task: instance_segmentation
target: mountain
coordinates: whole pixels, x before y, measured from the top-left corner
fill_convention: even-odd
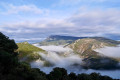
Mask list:
[[[29,42],[23,42],[21,43],[17,43],[18,47],[18,50],[17,50],[19,54],[20,55],[18,55],[20,60],[23,61],[29,62],[35,60],[39,59],[41,56],[37,53],[40,52],[45,53],[45,50],[42,49],[34,46],[33,45],[28,43]]]
[[[80,37],[66,36],[56,35],[52,35],[50,36],[46,39],[38,44],[42,45],[40,46],[49,45],[67,45],[73,42],[78,39],[88,38],[86,37]]]
[[[118,79],[113,79],[108,76],[103,76],[97,73],[85,74],[86,73],[79,74],[71,73],[67,73],[67,70],[66,69],[57,67],[55,68],[48,74],[45,73],[38,68],[31,68],[31,67],[28,63],[24,62],[19,62],[18,57],[18,53],[16,51],[18,48],[19,45],[19,50],[25,51],[29,48],[33,50],[39,51],[43,51],[44,53],[44,50],[39,49],[35,47],[34,47],[27,42],[19,43],[18,42],[18,47],[15,42],[15,41],[10,39],[6,36],[0,32],[0,80],[120,80]],[[29,49],[28,51],[30,51]],[[25,47],[25,50],[24,49]]]
[[[120,44],[120,42],[105,38],[101,37],[90,37],[92,38],[88,38],[80,39],[76,40],[75,42],[69,45],[69,47],[73,49],[75,52],[76,53],[80,54],[80,55],[85,57],[94,56],[98,53],[94,51],[94,49],[106,47],[104,46],[118,46],[116,45]]]
[[[99,69],[113,69],[120,68],[119,66],[118,68],[118,65],[119,61],[117,59],[108,57],[103,55],[101,55],[97,52],[93,49],[95,49],[102,48],[106,46],[118,46],[116,45],[120,44],[120,42],[105,38],[101,37],[92,37],[90,38],[79,39],[75,41],[75,42],[67,46],[74,50],[74,53],[81,55],[79,56],[82,57],[84,62],[83,66],[84,68]]]
[[[120,42],[118,41],[112,40],[107,38],[101,37],[79,37],[67,36],[54,35],[50,36],[46,39],[38,44],[42,46],[45,45],[64,45],[64,47],[69,47],[73,50],[75,54],[78,54],[83,60],[82,68],[83,66],[83,68],[92,69],[115,69],[120,68],[120,66],[117,64],[119,63],[118,59],[109,57],[104,55],[100,55],[99,53],[95,51],[95,49],[102,48],[108,46],[118,46],[116,45],[120,44]]]
[[[109,43],[113,43],[118,44],[119,42],[109,39],[102,37],[81,37],[67,36],[56,35],[52,35],[50,36],[43,41],[39,42],[39,45],[43,46],[52,45],[65,45],[65,46],[75,42],[76,40],[81,39],[90,38],[91,39],[95,39],[95,40],[107,42],[109,45]]]

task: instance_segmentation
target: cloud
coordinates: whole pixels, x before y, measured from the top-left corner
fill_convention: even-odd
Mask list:
[[[114,34],[120,35],[120,14],[120,10],[116,9],[109,9],[103,10],[99,9],[95,10],[95,9],[93,10],[77,11],[76,13],[69,17],[64,19],[60,19],[50,18],[42,19],[44,18],[39,19],[36,21],[26,21],[10,23],[6,23],[0,27],[0,28],[3,32],[10,33],[18,33],[17,35],[23,34],[27,34],[31,35],[31,33],[35,35],[45,35],[47,38],[47,36],[56,34],[59,35],[64,35],[81,36],[101,36],[105,37],[109,35],[110,34]],[[4,30],[7,29],[9,30]]]
[[[78,66],[80,70],[81,68],[80,64],[82,63],[82,60],[79,56],[79,55],[73,53],[73,51],[69,48],[65,48],[62,46],[36,46],[41,48],[43,48],[41,49],[47,50],[47,54],[41,53],[39,53],[43,59],[44,61],[43,62],[40,60],[35,61],[31,63],[32,67],[36,68],[36,67],[41,69],[43,71],[47,73],[48,73],[55,67],[61,67],[65,68],[69,71],[74,69],[75,71],[76,67],[78,71]],[[47,61],[51,64],[53,64],[53,66],[49,66],[49,67],[44,66],[45,61]],[[67,55],[64,54],[68,53],[67,54]],[[54,49],[56,50],[53,50]]]
[[[65,48],[62,46],[57,46],[51,45],[49,46],[43,46],[39,47],[47,51],[60,52],[64,53],[62,52],[68,52],[73,50],[69,48]]]
[[[90,1],[86,0],[60,0],[61,5],[62,4],[71,3],[71,6],[73,4],[77,4],[83,2],[89,3],[90,2],[100,2],[98,3],[103,2],[107,2],[105,1],[112,2],[120,2],[117,0],[116,1],[110,0],[88,0]]]
[[[45,61],[37,60],[32,62],[31,64],[32,68],[41,68],[39,69],[46,73],[48,73],[52,71],[54,67],[61,67],[66,69],[68,73],[73,72],[77,74],[84,73],[89,74],[94,72],[99,73],[102,75],[107,75],[115,79],[119,79],[120,78],[119,74],[120,76],[120,70],[99,70],[87,69],[87,70],[82,68],[80,65],[81,63],[82,65],[82,59],[78,56],[80,55],[77,55],[72,52],[71,51],[71,49],[65,48],[64,48],[61,46],[50,46],[52,47],[48,46],[49,47],[45,46],[40,46],[37,44],[36,46],[46,50],[48,51],[48,54],[46,54],[40,53],[40,54],[43,58],[45,60],[54,65],[45,67],[44,65]],[[67,56],[60,55],[58,52],[59,52],[62,54],[63,54],[67,52],[68,54]],[[69,49],[70,51],[69,53],[68,53]],[[55,50],[57,51],[54,51]],[[61,52],[62,51],[62,53]]]
[[[120,46],[116,47],[107,47],[94,50],[98,52],[99,52],[99,53],[104,55],[107,56],[115,58],[120,58]]]
[[[117,1],[109,0],[88,0],[90,1],[86,0],[60,0],[58,4],[54,4],[57,6],[64,6],[62,5],[67,6],[71,6],[80,5],[84,5],[88,4],[86,5],[90,4],[90,5],[94,3],[103,3],[110,2],[114,2],[118,3],[120,1],[115,0]]]
[[[31,14],[29,13],[34,14],[46,14],[50,11],[46,9],[41,9],[37,7],[37,6],[32,4],[30,5],[16,5],[3,3],[2,2],[1,7],[3,7],[4,11],[1,13],[6,15],[15,14],[19,14],[26,13],[26,14],[28,13]]]

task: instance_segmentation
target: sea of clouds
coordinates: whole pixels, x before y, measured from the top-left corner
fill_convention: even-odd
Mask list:
[[[120,70],[94,70],[90,69],[86,70],[81,68],[83,67],[79,66],[82,64],[82,58],[79,57],[79,55],[73,53],[73,51],[69,48],[61,46],[53,46],[55,45],[47,46],[39,46],[38,44],[34,44],[34,45],[43,49],[47,51],[48,52],[47,54],[41,53],[39,53],[42,57],[44,60],[45,61],[39,60],[35,61],[31,63],[31,66],[34,68],[38,68],[42,71],[48,74],[50,72],[54,69],[52,68],[59,67],[64,68],[69,72],[67,73],[73,72],[77,74],[84,73],[89,73],[87,74],[94,72],[100,73],[102,75],[107,75],[113,78],[120,78]],[[120,46],[116,47],[107,47],[96,50],[97,51],[101,53],[101,54],[105,54],[107,56],[118,57],[119,55],[120,50]],[[44,66],[44,62],[47,61],[53,65],[50,66]]]
[[[94,50],[98,52],[99,52],[99,53],[104,55],[107,56],[116,58],[120,58],[120,45],[119,45],[115,47],[106,47]]]

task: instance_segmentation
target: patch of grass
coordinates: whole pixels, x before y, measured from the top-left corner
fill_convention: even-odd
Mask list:
[[[28,43],[28,42],[25,42],[21,43],[17,43],[18,47],[18,50],[17,50],[19,53],[19,59],[24,61],[28,61],[28,62],[39,59],[40,57],[41,59],[41,57],[38,52],[46,53],[44,52],[46,51],[42,49],[34,46]]]

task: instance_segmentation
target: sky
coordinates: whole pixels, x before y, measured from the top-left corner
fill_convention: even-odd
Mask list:
[[[117,40],[120,40],[120,0],[0,0],[0,31],[6,35],[13,39],[17,42],[23,41],[27,41],[31,40],[35,42],[36,41],[40,41],[51,35],[64,35],[84,37],[87,36],[91,37],[92,36],[99,36],[106,37]]]

